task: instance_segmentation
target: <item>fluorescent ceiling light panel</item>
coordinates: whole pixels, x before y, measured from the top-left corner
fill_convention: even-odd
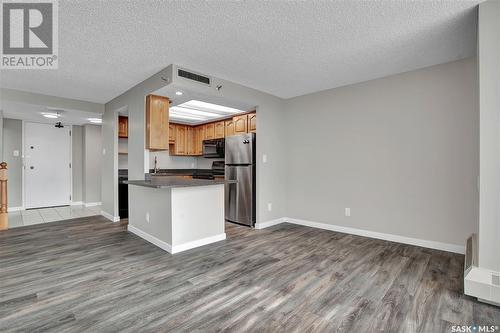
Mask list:
[[[41,113],[44,117],[48,118],[55,119],[59,118],[59,115],[56,113],[47,113],[43,112]]]
[[[191,100],[189,101],[179,105],[180,107],[184,107],[197,110],[229,114],[241,113],[245,111],[219,105],[200,101],[196,100]]]
[[[178,114],[174,112],[170,112],[170,116],[171,118],[186,119],[202,121],[206,119],[204,117],[194,116],[182,114]]]
[[[98,118],[88,118],[88,121],[92,123],[99,124],[103,123],[102,122],[102,119]]]
[[[194,115],[209,118],[216,118],[221,116],[220,114],[203,111],[192,109],[176,106],[173,107],[169,110],[173,111],[178,114]]]

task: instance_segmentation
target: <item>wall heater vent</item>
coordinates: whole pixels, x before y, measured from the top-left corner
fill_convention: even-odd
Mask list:
[[[492,274],[492,284],[498,286],[500,286],[500,275]]]

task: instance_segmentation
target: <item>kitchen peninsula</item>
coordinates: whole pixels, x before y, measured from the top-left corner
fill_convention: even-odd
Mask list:
[[[133,233],[172,254],[226,239],[224,224],[224,185],[232,181],[218,180],[192,179],[176,176],[166,176],[164,177],[155,177],[149,180],[138,180],[126,181],[129,186],[129,219],[128,230]]]

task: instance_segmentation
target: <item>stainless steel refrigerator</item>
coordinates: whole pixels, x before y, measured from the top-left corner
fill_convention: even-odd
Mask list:
[[[230,180],[235,180],[238,182],[231,184],[226,184],[225,193],[225,219],[230,222],[251,226],[255,226],[256,204],[255,178],[256,174],[255,171],[256,151],[255,146],[256,138],[255,133],[244,134],[226,137],[225,142],[225,179]]]

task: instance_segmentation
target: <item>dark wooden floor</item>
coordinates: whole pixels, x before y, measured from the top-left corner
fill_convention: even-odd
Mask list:
[[[124,223],[113,224],[100,217],[95,217],[15,229],[0,233],[0,331],[107,332],[189,332],[242,331],[393,332],[451,332],[451,325],[458,324],[500,325],[500,309],[480,303],[462,294],[462,278],[463,256],[405,245],[287,224],[263,230],[253,230],[232,225],[227,226],[228,240],[172,256],[127,231]]]

